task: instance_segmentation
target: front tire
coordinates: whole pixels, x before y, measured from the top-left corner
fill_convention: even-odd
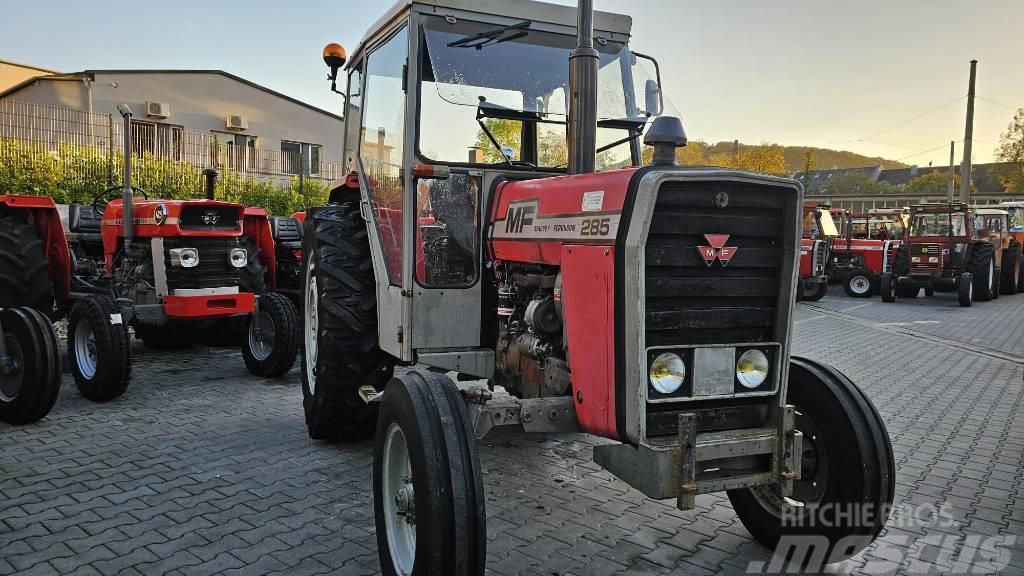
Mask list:
[[[7,351],[14,363],[14,371],[8,374],[0,373],[0,421],[15,425],[29,424],[40,420],[51,411],[58,397],[62,379],[61,359],[57,337],[50,320],[39,311],[29,308],[4,309],[0,314],[0,319]]]
[[[828,282],[824,279],[820,279],[821,281],[816,284],[812,289],[805,291],[801,299],[802,300],[812,302],[821,300],[827,292],[828,288]]]
[[[971,246],[971,252],[969,261],[967,265],[967,271],[971,273],[974,285],[973,289],[975,301],[988,301],[994,298],[994,283],[996,282],[993,244],[979,243]]]
[[[881,298],[883,302],[888,303],[896,302],[896,279],[891,272],[886,272],[881,276],[880,286]]]
[[[361,217],[358,202],[350,201],[321,209],[307,218],[303,242],[303,267],[306,275],[303,284],[302,374],[305,417],[310,438],[335,440],[365,438],[373,433],[378,404],[365,402],[359,394],[360,387],[368,385],[380,391],[392,375],[395,361],[378,347],[376,284],[366,224]]]
[[[815,537],[827,543],[828,551],[812,550],[810,556],[829,564],[852,557],[873,541],[885,524],[894,498],[895,482],[895,464],[891,443],[881,416],[866,395],[844,375],[829,366],[805,358],[791,357],[788,402],[797,408],[796,428],[804,434],[801,477],[795,481],[792,499],[804,506],[792,506],[780,497],[776,486],[728,491],[728,496],[742,523],[760,543],[774,549],[786,538]],[[821,569],[817,565],[805,568]]]
[[[90,296],[77,301],[72,308],[69,318],[68,355],[74,378],[81,394],[87,399],[99,402],[108,401],[121,396],[128,387],[131,369],[127,327],[121,321],[120,310],[111,298],[106,296]]]
[[[280,294],[269,293],[259,296],[258,312],[260,316],[259,329],[253,320],[254,316],[249,315],[245,335],[242,344],[242,352],[246,367],[253,375],[270,378],[277,378],[287,373],[293,367],[298,351],[300,330],[298,316],[294,306],[288,298]]]
[[[969,307],[972,305],[974,298],[974,283],[972,274],[968,272],[963,272],[958,281],[957,289],[958,293],[958,302],[961,307]]]
[[[377,540],[382,572],[387,576],[482,576],[486,561],[486,521],[485,498],[475,437],[467,416],[464,402],[454,383],[446,376],[425,371],[412,371],[394,377],[386,386],[376,427],[373,473],[374,506]]]
[[[1019,287],[1021,245],[1014,240],[1004,252],[1002,260],[1003,265],[1001,275],[1001,293],[1009,295],[1017,294]]]
[[[855,298],[870,298],[873,293],[878,289],[878,277],[866,269],[860,268],[855,268],[846,274],[843,280],[844,286],[844,290],[848,296]]]

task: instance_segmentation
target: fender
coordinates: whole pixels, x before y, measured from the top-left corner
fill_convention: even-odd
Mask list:
[[[35,226],[44,242],[45,246],[44,250],[49,264],[48,271],[54,290],[54,296],[59,302],[69,299],[71,284],[71,258],[67,240],[56,204],[51,197],[18,195],[0,195],[0,212],[11,213],[27,213],[29,222]]]

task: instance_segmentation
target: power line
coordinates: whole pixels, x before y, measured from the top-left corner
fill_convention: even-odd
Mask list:
[[[949,143],[945,143],[936,147],[903,157],[896,160],[898,162],[921,155],[947,147]],[[961,140],[956,142],[959,143],[964,142]]]
[[[966,98],[966,96],[962,95],[953,100],[929,110],[905,121],[861,139],[864,140],[869,140],[883,134],[896,129],[933,113],[946,107],[956,103]]]
[[[992,100],[976,95],[975,97],[980,100],[993,104],[997,105],[1010,110],[1016,110],[1019,108],[1014,107]]]

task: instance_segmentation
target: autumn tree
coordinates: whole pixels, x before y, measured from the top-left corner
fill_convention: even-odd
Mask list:
[[[934,171],[916,177],[910,180],[903,189],[904,192],[917,195],[944,196],[948,193],[948,179],[949,175],[948,171]],[[960,175],[954,174],[954,195],[959,194],[960,186]],[[976,192],[976,188],[972,182],[971,189],[972,193]]]
[[[817,195],[828,196],[861,195],[879,195],[896,192],[896,187],[887,182],[873,180],[868,175],[860,172],[836,174],[825,183]]]
[[[761,143],[761,145],[746,147],[734,153],[717,153],[710,155],[707,159],[707,164],[717,166],[774,175],[785,175],[787,170],[784,151],[784,147],[776,144]]]
[[[1006,132],[1001,135],[1000,142],[996,150],[996,159],[1004,164],[1000,166],[998,170],[1001,184],[1007,192],[1019,192],[1024,191],[1024,107],[1017,111]]]

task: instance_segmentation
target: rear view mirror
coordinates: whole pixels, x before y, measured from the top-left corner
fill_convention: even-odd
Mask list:
[[[659,116],[663,111],[663,95],[660,87],[655,80],[647,80],[645,84],[645,110],[650,114],[654,116]]]

